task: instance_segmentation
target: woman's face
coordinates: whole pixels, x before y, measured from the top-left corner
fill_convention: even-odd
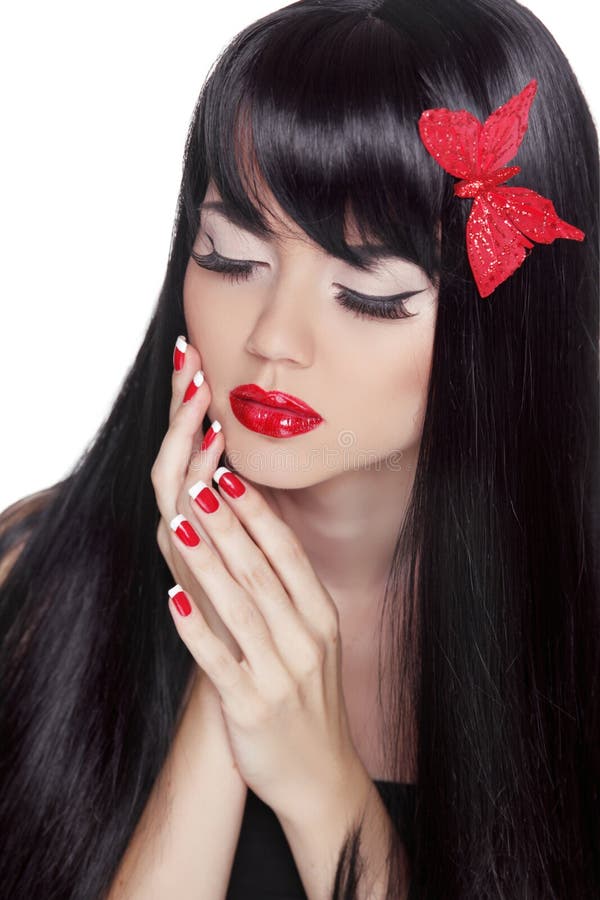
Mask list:
[[[261,195],[277,237],[264,241],[232,223],[215,209],[203,208],[193,252],[202,256],[215,252],[228,259],[257,263],[248,278],[235,280],[221,273],[204,268],[190,256],[183,285],[184,312],[189,340],[197,348],[212,395],[207,416],[222,423],[227,458],[241,475],[258,484],[287,488],[304,487],[326,480],[344,471],[375,467],[400,469],[414,466],[421,435],[435,327],[437,292],[420,268],[399,258],[384,258],[372,273],[363,272],[325,253],[283,211],[269,191]],[[230,404],[230,393],[236,386],[250,383],[299,397],[323,418],[316,428],[284,438],[254,431],[236,417]],[[408,291],[420,292],[404,301],[405,310],[416,315],[411,318],[369,318],[343,307],[334,295],[344,288],[366,295],[384,297]],[[212,181],[203,202],[221,200]],[[349,244],[361,243],[356,231],[345,234]]]

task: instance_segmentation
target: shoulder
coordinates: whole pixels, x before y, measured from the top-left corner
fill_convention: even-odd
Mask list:
[[[27,541],[30,531],[32,520],[54,497],[59,485],[57,484],[26,496],[16,501],[0,512],[0,586],[5,579]]]

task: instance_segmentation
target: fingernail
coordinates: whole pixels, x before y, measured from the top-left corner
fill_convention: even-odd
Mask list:
[[[180,585],[177,584],[169,590],[168,593],[172,600],[177,610],[182,616],[188,616],[191,612],[191,605],[186,595]]]
[[[179,514],[172,519],[170,523],[170,527],[181,540],[185,544],[188,546],[195,546],[200,543],[200,538],[188,520],[183,515]]]
[[[194,375],[192,380],[188,386],[184,395],[183,400],[184,403],[188,401],[196,392],[199,387],[200,387],[204,380],[204,375],[202,370],[198,370]]]
[[[213,491],[200,479],[188,489],[188,493],[195,502],[200,506],[202,510],[208,513],[214,512],[219,506],[218,500]]]
[[[211,425],[203,439],[200,449],[205,450],[210,446],[216,435],[221,429],[221,425],[218,420],[214,420]]]
[[[177,339],[175,346],[173,357],[173,366],[176,371],[180,371],[183,367],[185,359],[185,354],[187,347],[187,343],[184,336],[180,335]]]
[[[219,467],[214,473],[213,478],[219,486],[223,488],[228,495],[235,498],[241,496],[246,490],[245,485],[240,481],[238,477],[225,467]]]

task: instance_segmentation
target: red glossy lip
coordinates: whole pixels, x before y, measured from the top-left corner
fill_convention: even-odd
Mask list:
[[[291,412],[297,415],[309,416],[313,419],[317,419],[322,420],[322,418],[315,410],[298,398],[292,395],[278,391],[271,391],[267,392],[257,385],[252,383],[239,385],[229,393],[231,396],[239,399],[253,401],[283,411]]]

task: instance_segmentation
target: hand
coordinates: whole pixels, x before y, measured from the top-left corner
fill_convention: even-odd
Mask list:
[[[162,513],[157,530],[157,542],[174,579],[186,589],[212,629],[237,660],[242,660],[242,651],[205,594],[190,570],[184,557],[174,550],[171,530],[167,522],[181,509],[185,509],[190,499],[186,489],[199,479],[210,482],[224,447],[222,432],[218,430],[208,449],[200,452],[199,447],[204,437],[201,430],[202,422],[211,399],[211,393],[206,381],[198,388],[191,399],[184,403],[183,397],[194,375],[201,367],[199,353],[188,343],[182,369],[172,373],[172,397],[169,413],[169,426],[151,471],[151,478],[159,507]]]
[[[168,527],[173,560],[179,555],[185,564],[186,579],[170,591],[169,605],[179,634],[217,690],[237,767],[245,782],[280,818],[314,820],[320,807],[331,809],[332,797],[344,796],[349,784],[366,775],[351,738],[341,679],[341,648],[337,607],[317,576],[295,534],[252,485],[235,475],[220,478],[218,491],[208,488],[219,505],[215,512],[203,512],[186,491],[196,480],[197,474],[186,471],[191,436],[206,410],[207,400],[197,396],[177,410],[155,468],[158,507]],[[244,655],[237,659],[194,599],[205,592]],[[231,497],[223,487],[229,478],[244,490],[238,497]],[[181,615],[173,600],[184,600],[190,599],[188,615]],[[196,394],[209,390],[204,383]],[[217,440],[225,442],[221,431]]]

